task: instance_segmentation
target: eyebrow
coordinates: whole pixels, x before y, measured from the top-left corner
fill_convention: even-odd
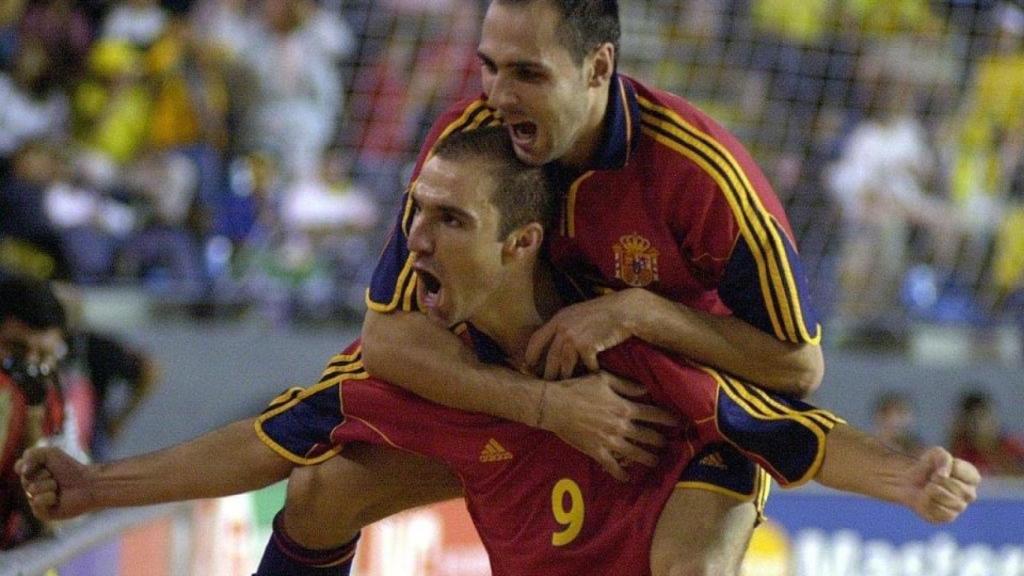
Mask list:
[[[430,207],[435,210],[444,211],[454,214],[466,220],[474,220],[475,216],[470,212],[454,204],[446,203],[433,203]],[[415,192],[415,189],[411,194],[413,204],[423,209],[423,203]]]
[[[525,70],[541,72],[545,71],[546,67],[539,62],[527,60],[517,60],[509,63],[506,65],[509,67]],[[477,57],[489,66],[497,68],[497,63],[481,51],[477,50]]]

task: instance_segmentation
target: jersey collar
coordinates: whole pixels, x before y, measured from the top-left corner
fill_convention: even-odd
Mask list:
[[[640,109],[636,94],[631,81],[628,77],[615,73],[612,78],[610,84],[608,108],[606,112],[604,132],[592,168],[598,170],[613,170],[622,168],[628,163],[631,153],[639,139],[636,137],[639,130]]]
[[[478,329],[470,323],[467,322],[462,325],[465,327],[464,336],[468,341],[479,361],[488,364],[509,364],[508,356],[493,339]]]

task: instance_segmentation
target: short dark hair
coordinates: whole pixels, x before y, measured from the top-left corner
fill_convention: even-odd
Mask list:
[[[442,140],[433,151],[436,156],[448,161],[474,160],[486,163],[486,174],[495,184],[490,201],[497,209],[500,217],[499,238],[503,238],[515,229],[532,222],[538,222],[547,230],[554,224],[559,194],[554,177],[549,168],[533,166],[523,162],[516,156],[511,138],[504,127],[488,127],[474,130],[453,133]]]
[[[527,4],[537,1],[548,2],[563,17],[558,27],[559,37],[578,65],[592,50],[605,43],[610,43],[615,47],[616,60],[618,56],[621,29],[618,4],[617,0],[493,0],[502,4]]]
[[[993,403],[990,395],[986,392],[979,389],[972,389],[962,394],[960,398],[960,408],[962,412],[969,413],[991,408]]]
[[[18,320],[34,330],[45,330],[53,328],[66,329],[66,314],[63,306],[47,283],[23,276],[0,276],[0,323],[10,319]]]

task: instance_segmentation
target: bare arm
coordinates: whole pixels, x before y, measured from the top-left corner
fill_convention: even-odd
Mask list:
[[[976,499],[980,476],[976,468],[966,461],[954,458],[942,447],[933,447],[916,459],[900,453],[882,444],[879,440],[841,422],[828,434],[825,458],[815,480],[822,484],[834,488],[904,505],[929,522],[937,523],[952,521]]]
[[[653,466],[656,462],[654,456],[635,443],[659,446],[664,442],[661,435],[638,423],[645,422],[672,425],[677,421],[668,413],[649,405],[633,403],[623,397],[643,394],[643,388],[603,372],[560,382],[547,382],[505,368],[481,363],[458,337],[417,312],[398,312],[382,314],[369,311],[363,325],[363,358],[365,366],[371,374],[390,381],[434,402],[463,410],[481,412],[550,431],[595,460],[616,477],[624,480],[627,476],[616,457],[624,457]]]
[[[824,373],[824,359],[819,345],[785,342],[735,317],[714,315],[679,304],[647,291],[636,290],[629,297],[638,298],[637,310],[642,312],[636,330],[639,338],[672,352],[721,369],[748,380],[767,390],[799,397],[807,396],[819,387]]]
[[[263,487],[286,477],[294,465],[276,454],[259,440],[253,428],[253,419],[234,423],[187,442],[156,452],[113,462],[83,465],[56,448],[38,448],[27,450],[16,466],[34,513],[43,520],[68,518],[104,508],[146,505],[200,498],[217,497],[240,493]]]
[[[801,397],[808,395],[820,385],[824,370],[824,362],[820,347],[812,344],[794,344],[782,341],[734,317],[717,316],[685,306],[643,289],[628,289],[564,308],[533,336],[527,355],[527,361],[536,366],[545,358],[544,375],[549,378],[572,372],[579,360],[592,370],[597,368],[597,354],[633,336],[671,352],[724,370],[774,392]]]

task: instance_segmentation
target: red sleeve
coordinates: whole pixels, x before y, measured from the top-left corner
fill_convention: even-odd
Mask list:
[[[738,318],[782,340],[797,343],[819,343],[820,329],[810,299],[809,289],[790,226],[781,204],[768,180],[741,144],[727,131],[698,111],[690,111],[685,125],[691,140],[684,148],[680,180],[686,182],[685,202],[677,202],[677,218],[684,223],[685,235],[681,240],[684,249],[701,270],[706,281],[717,288],[719,296]]]

